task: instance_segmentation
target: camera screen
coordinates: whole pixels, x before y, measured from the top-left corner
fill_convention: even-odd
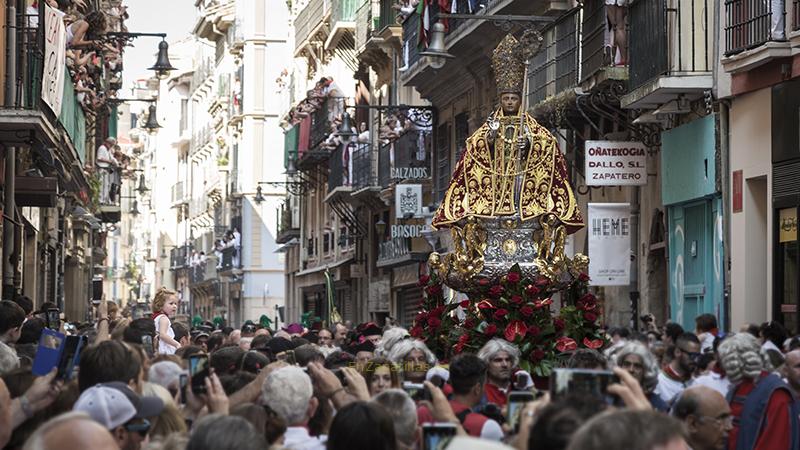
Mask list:
[[[192,392],[198,394],[206,392],[205,379],[209,375],[208,362],[208,357],[205,355],[200,355],[196,356],[192,356],[189,361],[189,369],[191,381],[191,386]]]
[[[613,372],[609,371],[569,369],[555,369],[550,378],[550,384],[551,396],[554,398],[560,398],[567,394],[587,395],[596,396],[608,400],[607,388],[611,384],[619,382],[618,378]]]
[[[450,425],[446,426],[434,425],[432,426],[423,426],[423,450],[436,450],[440,448],[444,448],[444,445],[449,438],[455,435],[456,431],[455,426]]]

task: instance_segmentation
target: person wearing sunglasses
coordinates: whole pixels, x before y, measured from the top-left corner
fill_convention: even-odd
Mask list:
[[[699,339],[695,334],[687,332],[682,334],[676,339],[674,348],[673,357],[669,364],[663,367],[658,376],[658,383],[654,391],[667,405],[671,405],[678,395],[691,384],[692,375],[697,365],[697,361],[701,356],[700,350],[701,346]]]
[[[109,430],[121,450],[140,450],[148,435],[151,426],[150,419],[159,415],[164,408],[164,402],[159,397],[144,397],[137,394],[123,383],[117,382],[112,382],[97,385],[85,390],[73,407],[73,411],[85,412],[94,420]]]

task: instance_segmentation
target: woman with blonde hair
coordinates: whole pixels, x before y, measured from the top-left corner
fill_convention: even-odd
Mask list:
[[[161,413],[152,420],[152,425],[150,429],[150,436],[154,438],[160,437],[165,438],[174,433],[187,433],[187,428],[186,423],[182,415],[169,391],[165,388],[154,383],[144,382],[141,395],[151,397],[159,397],[163,402],[165,406]]]
[[[153,318],[157,332],[158,342],[158,354],[174,354],[181,345],[174,339],[175,335],[171,325],[170,317],[174,317],[177,311],[178,306],[177,293],[162,286],[155,295],[152,304]]]

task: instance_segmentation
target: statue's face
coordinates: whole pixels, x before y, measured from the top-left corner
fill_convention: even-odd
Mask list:
[[[514,115],[518,113],[520,108],[521,100],[521,95],[514,93],[505,93],[500,96],[501,105],[504,114],[509,115]]]

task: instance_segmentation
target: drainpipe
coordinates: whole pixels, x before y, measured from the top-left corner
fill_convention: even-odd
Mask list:
[[[632,189],[632,193],[630,205],[631,254],[630,283],[629,288],[629,292],[631,315],[631,327],[634,331],[638,331],[639,302],[640,298],[639,285],[639,250],[640,244],[639,240],[640,234],[639,230],[640,208],[640,187],[635,185]]]
[[[7,146],[5,157],[5,175],[3,236],[2,287],[2,298],[11,299],[14,293],[15,251],[15,226],[13,222],[16,208],[15,201],[15,174],[16,148],[12,146]],[[5,106],[14,107],[16,71],[16,8],[9,2],[6,8],[6,53]]]
[[[730,111],[728,101],[720,101],[719,106],[720,142],[721,182],[723,218],[723,251],[724,255],[723,266],[721,272],[723,279],[723,297],[724,331],[731,331],[730,304],[731,289],[730,264],[731,256],[730,251],[731,229],[731,218],[730,179],[730,164],[729,117]]]

